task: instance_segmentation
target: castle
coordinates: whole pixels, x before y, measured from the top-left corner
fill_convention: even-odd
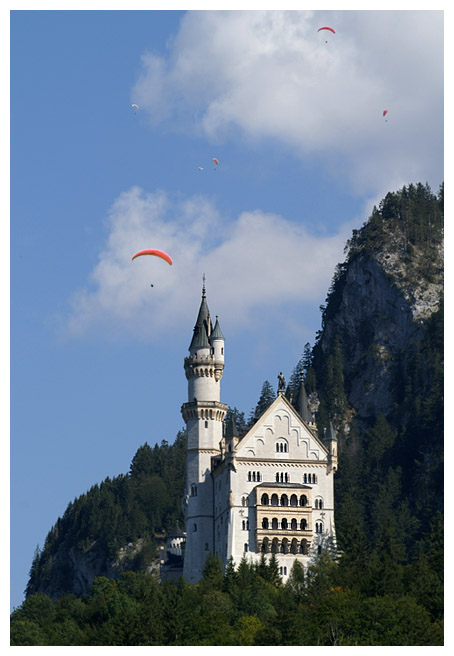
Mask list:
[[[223,429],[228,405],[220,401],[220,387],[225,361],[225,340],[217,317],[213,327],[207,303],[204,281],[201,303],[184,367],[188,383],[188,400],[181,408],[187,429],[186,492],[183,502],[186,524],[183,575],[188,582],[197,582],[202,576],[205,561],[208,553],[219,554],[225,567],[231,556],[237,566],[244,555],[251,560],[259,560],[262,553],[276,555],[281,576],[286,580],[295,559],[305,566],[320,553],[335,543],[333,477],[337,467],[337,439],[332,425],[321,440],[309,409],[303,381],[295,405],[285,397],[285,381],[280,373],[277,398],[245,435],[239,435],[232,418]]]

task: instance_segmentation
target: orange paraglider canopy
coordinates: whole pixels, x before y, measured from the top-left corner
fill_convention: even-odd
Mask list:
[[[212,160],[217,166],[219,163],[219,162],[217,158],[212,158]]]
[[[160,258],[166,261],[170,266],[173,263],[171,257],[166,253],[160,250],[152,249],[146,249],[136,253],[132,258],[133,261],[136,257],[138,257],[144,255],[152,255]]]

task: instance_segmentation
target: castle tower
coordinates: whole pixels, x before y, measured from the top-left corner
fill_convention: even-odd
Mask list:
[[[201,578],[206,556],[214,550],[214,495],[211,471],[212,458],[220,455],[223,435],[223,422],[228,406],[220,401],[220,384],[224,367],[224,338],[217,318],[213,328],[207,303],[204,280],[202,291],[202,299],[189,350],[189,356],[184,359],[185,374],[188,381],[188,401],[182,405],[181,411],[187,427],[186,491],[185,502],[186,526],[186,543],[184,565],[184,578],[190,582],[196,582]]]

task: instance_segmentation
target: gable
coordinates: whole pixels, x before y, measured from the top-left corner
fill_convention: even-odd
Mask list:
[[[265,459],[293,460],[326,461],[328,454],[327,449],[310,428],[305,423],[285,397],[280,395],[244,437],[238,445],[236,452],[237,457]]]

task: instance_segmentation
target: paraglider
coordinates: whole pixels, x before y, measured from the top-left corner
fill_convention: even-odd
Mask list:
[[[335,30],[332,28],[328,26],[323,26],[318,29],[318,32],[325,30],[327,30],[335,34]],[[328,43],[328,41],[325,41],[325,43]]]
[[[130,106],[135,110],[134,113],[136,113],[136,112],[139,108],[139,106],[135,103],[134,103]]]
[[[199,171],[203,171],[205,169],[203,167],[199,166],[198,169]]]
[[[212,161],[217,165],[219,165],[219,162],[217,158],[212,158]]]
[[[388,111],[388,110],[385,109],[383,112],[383,117],[385,117],[387,115]],[[387,119],[385,119],[385,122],[387,122]]]
[[[163,251],[155,249],[146,249],[136,253],[132,258],[132,261],[136,258],[140,256],[146,255],[150,255],[158,257],[166,261],[170,266],[173,263],[171,258],[168,254]]]

